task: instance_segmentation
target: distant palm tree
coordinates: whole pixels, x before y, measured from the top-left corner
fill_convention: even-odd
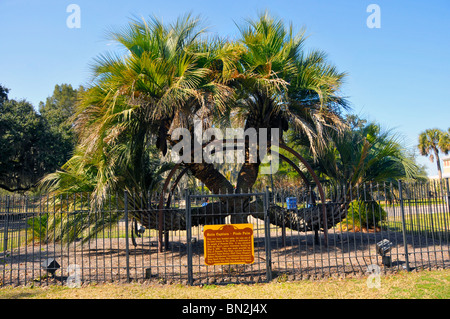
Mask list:
[[[419,142],[418,147],[421,155],[429,157],[431,162],[437,161],[436,162],[439,178],[442,179],[442,173],[439,155],[441,151],[447,155],[450,149],[448,144],[445,144],[446,139],[446,133],[439,129],[435,128],[433,129],[429,129],[419,134]]]
[[[444,132],[444,133],[439,141],[438,145],[441,151],[447,154],[450,152],[450,127],[447,132]]]

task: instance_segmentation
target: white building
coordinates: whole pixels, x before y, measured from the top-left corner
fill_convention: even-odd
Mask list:
[[[442,177],[445,178],[450,178],[450,156],[444,156],[442,159],[442,163],[441,167],[442,171]],[[434,176],[429,176],[430,179],[437,179],[438,177],[438,175],[432,175]]]

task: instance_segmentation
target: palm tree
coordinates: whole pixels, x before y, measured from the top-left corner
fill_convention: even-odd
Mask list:
[[[331,130],[327,145],[320,150],[315,158],[303,150],[310,147],[307,140],[297,134],[290,135],[290,142],[299,145],[304,148],[299,151],[306,157],[315,171],[326,184],[330,185],[337,202],[349,202],[353,199],[358,199],[356,190],[369,182],[391,182],[396,184],[398,179],[416,180],[425,178],[424,172],[419,168],[414,159],[401,144],[397,135],[388,130],[384,132],[378,123],[369,123],[351,115],[346,117],[347,128],[341,133]],[[368,195],[360,193],[362,197]]]
[[[304,35],[293,36],[292,26],[287,29],[281,20],[272,19],[266,12],[256,21],[249,21],[247,27],[241,27],[242,38],[240,43],[228,43],[220,40],[208,41],[200,39],[199,20],[188,15],[177,20],[175,24],[167,26],[155,19],[148,21],[133,20],[128,27],[118,32],[113,32],[110,36],[128,51],[125,57],[105,54],[96,59],[94,66],[94,86],[85,93],[76,118],[75,126],[79,132],[81,148],[85,150],[85,157],[99,157],[99,195],[110,188],[117,177],[110,160],[115,159],[115,163],[129,163],[137,180],[148,145],[155,143],[164,155],[173,143],[170,134],[173,127],[182,126],[192,129],[193,116],[199,116],[211,122],[223,120],[224,116],[229,118],[232,111],[238,111],[244,127],[286,129],[291,124],[311,139],[321,138],[324,126],[340,122],[335,110],[345,105],[345,100],[336,96],[344,75],[327,64],[323,53],[314,51],[308,54],[303,52]],[[230,182],[212,165],[186,164],[195,176],[214,192],[234,190]],[[257,178],[259,163],[252,165],[247,161],[242,167],[237,180],[238,189],[249,189]]]
[[[92,190],[91,203],[94,210],[101,209],[110,194],[122,190],[142,192],[144,197],[162,183],[155,183],[168,166],[155,163],[151,145],[155,145],[164,156],[173,141],[170,135],[172,129],[180,126],[192,129],[192,119],[196,116],[206,118],[222,111],[225,102],[231,94],[231,90],[224,84],[233,72],[229,71],[238,52],[233,46],[218,39],[206,40],[201,38],[204,32],[200,27],[200,19],[187,15],[180,18],[173,24],[165,25],[156,19],[134,20],[126,27],[117,32],[111,32],[111,38],[125,50],[126,54],[122,56],[109,53],[96,58],[93,65],[93,85],[83,95],[74,118],[74,125],[79,137],[76,154],[63,166],[63,170],[49,176],[43,180],[43,185],[58,194],[74,193],[81,188]],[[211,165],[188,164],[193,174],[216,192],[225,189],[232,191],[232,185]],[[136,208],[148,202],[145,198],[140,202],[132,203]],[[72,181],[79,186],[70,185]]]
[[[125,29],[111,33],[111,38],[117,42],[126,50],[127,54],[123,57],[111,54],[104,54],[97,58],[93,66],[94,80],[93,85],[84,95],[76,115],[75,126],[80,135],[79,148],[84,150],[84,158],[96,158],[98,171],[96,193],[100,199],[107,191],[113,190],[125,166],[133,178],[143,189],[145,185],[145,179],[140,172],[146,161],[149,145],[156,145],[164,156],[172,142],[170,132],[175,127],[182,126],[189,127],[194,115],[208,116],[223,109],[225,101],[230,94],[230,89],[223,84],[229,73],[226,66],[228,55],[232,60],[234,53],[228,44],[222,45],[216,40],[209,46],[200,37],[204,31],[199,28],[200,20],[189,15],[178,19],[173,25],[164,25],[156,19],[146,21],[133,20]],[[211,171],[211,167],[202,170],[203,174]],[[214,67],[221,62],[220,69]]]
[[[92,198],[96,207],[101,207],[109,192],[125,188],[146,191],[148,175],[142,173],[143,168],[147,166],[151,145],[156,145],[162,155],[166,155],[177,140],[172,139],[172,130],[177,127],[184,127],[193,132],[194,118],[200,118],[206,127],[227,122],[234,118],[241,119],[240,125],[245,128],[279,128],[281,132],[291,126],[310,140],[321,140],[320,147],[324,145],[325,127],[335,128],[341,125],[339,111],[347,106],[345,100],[340,97],[339,90],[345,74],[338,71],[327,63],[325,54],[317,51],[305,53],[302,46],[305,39],[303,33],[294,36],[292,27],[286,28],[282,20],[276,20],[266,13],[240,29],[242,37],[238,43],[205,38],[198,19],[188,15],[178,19],[174,24],[165,25],[156,19],[144,20],[133,20],[127,27],[111,34],[111,38],[126,51],[124,56],[109,53],[98,57],[92,67],[94,76],[93,85],[84,94],[75,117],[75,125],[79,138],[76,155],[81,158],[71,160],[77,173],[89,171],[95,182],[90,184],[94,187]],[[198,180],[215,193],[233,192],[233,185],[212,163],[183,163]],[[248,154],[249,144],[245,143],[246,159],[238,174],[236,183],[238,191],[250,189],[257,179],[260,163],[250,163]],[[206,206],[206,213],[214,213],[214,203]],[[243,205],[237,203],[229,208],[243,209]],[[64,175],[60,174],[52,176],[57,179]]]
[[[423,132],[419,134],[419,142],[418,147],[421,155],[429,157],[431,162],[436,161],[439,179],[442,179],[442,173],[439,154],[442,152],[448,154],[449,149],[445,142],[446,139],[445,134],[442,130],[435,128],[433,129],[428,129]]]
[[[447,132],[444,132],[440,140],[439,141],[438,145],[441,151],[445,153],[447,155],[450,151],[450,127]]]
[[[364,215],[363,220],[368,228],[374,226],[373,222],[383,216],[383,211],[371,197],[373,194],[370,187],[366,188],[368,183],[381,183],[385,182],[392,183],[396,188],[398,179],[416,180],[423,177],[419,168],[413,159],[401,145],[396,135],[389,131],[382,131],[379,124],[369,123],[354,116],[348,116],[346,120],[348,125],[346,129],[340,134],[334,131],[330,132],[327,145],[320,150],[315,158],[305,156],[311,162],[314,169],[329,187],[330,195],[334,202],[339,203],[336,208],[335,219],[331,222],[335,224],[343,220],[348,213],[353,214],[359,213]],[[291,142],[309,147],[307,141],[303,138],[293,134]],[[354,222],[354,218],[348,217],[345,221],[347,227],[349,222]],[[368,200],[372,200],[370,206],[366,204]],[[385,194],[392,197],[392,194]]]
[[[237,103],[231,107],[241,120],[244,129],[255,128],[257,133],[260,128],[279,128],[281,140],[284,132],[291,127],[312,140],[318,140],[324,143],[323,126],[339,127],[342,123],[338,115],[339,110],[347,107],[346,100],[339,96],[339,90],[345,74],[338,71],[326,62],[326,56],[323,52],[317,51],[305,53],[303,46],[305,40],[304,29],[295,36],[292,24],[287,28],[282,20],[274,18],[266,12],[259,16],[257,20],[248,20],[246,25],[239,27],[241,37],[240,41],[245,49],[240,60],[240,66],[241,76],[231,83],[238,88]],[[261,162],[250,163],[246,151],[246,160],[242,167],[238,177],[236,186],[238,191],[246,190],[252,187],[256,180]],[[315,153],[314,147],[311,151]]]
[[[373,123],[365,123],[358,127],[348,128],[342,135],[334,134],[326,148],[321,152],[316,161],[316,169],[334,185],[346,185],[347,189],[358,187],[368,182],[394,182],[398,179],[403,178],[418,178],[419,170],[413,160],[401,145],[396,135],[389,131],[382,131],[379,124]]]

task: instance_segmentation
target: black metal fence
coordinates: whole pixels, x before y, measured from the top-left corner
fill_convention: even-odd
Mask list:
[[[207,284],[263,282],[273,280],[294,280],[319,277],[365,275],[374,264],[384,272],[406,271],[437,268],[448,268],[450,264],[449,251],[450,196],[448,180],[421,184],[391,183],[367,184],[352,190],[343,187],[325,187],[328,220],[326,229],[321,229],[322,203],[319,199],[311,201],[313,191],[302,189],[267,190],[246,194],[221,194],[175,193],[164,196],[164,209],[159,209],[159,195],[128,193],[110,194],[103,199],[101,209],[96,209],[89,194],[75,194],[63,196],[43,196],[39,197],[7,196],[0,198],[0,286],[56,284],[74,286],[96,282],[157,281],[165,283]],[[249,222],[253,229],[254,261],[246,264],[206,265],[204,252],[205,246],[204,225],[240,224]],[[317,226],[307,224],[313,220],[318,220]]]

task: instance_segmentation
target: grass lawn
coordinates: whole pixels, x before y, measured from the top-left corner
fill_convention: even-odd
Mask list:
[[[258,299],[450,299],[450,270],[442,270],[414,272],[410,273],[404,272],[388,276],[381,275],[381,283],[380,288],[369,288],[367,284],[367,277],[355,279],[325,279],[318,281],[312,281],[308,280],[292,282],[279,282],[275,280],[270,283],[247,285],[234,285],[220,286],[212,285],[196,286],[145,284],[132,283],[128,284],[93,284],[80,288],[69,288],[65,286],[31,287],[8,287],[0,288],[0,299],[164,299],[239,299],[243,298]]]

